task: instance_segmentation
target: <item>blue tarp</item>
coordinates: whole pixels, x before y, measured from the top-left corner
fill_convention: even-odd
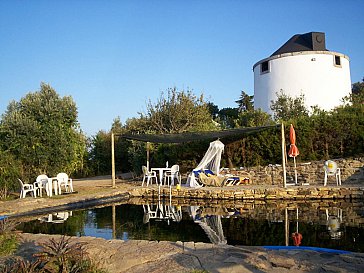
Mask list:
[[[317,247],[301,246],[262,246],[266,249],[273,250],[309,250],[313,251],[330,253],[341,254],[347,254],[351,253],[350,251],[340,250],[324,248]]]

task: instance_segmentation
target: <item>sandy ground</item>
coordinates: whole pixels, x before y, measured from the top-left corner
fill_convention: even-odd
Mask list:
[[[128,196],[127,192],[134,188],[136,184],[141,184],[136,182],[131,182],[123,180],[117,179],[116,187],[112,188],[111,176],[105,176],[103,177],[99,177],[84,179],[73,180],[73,186],[76,193],[69,194],[65,194],[49,197],[45,196],[45,192],[43,192],[43,197],[32,198],[29,194],[23,199],[17,199],[9,201],[0,201],[0,215],[17,215],[27,213],[36,210],[59,206],[61,205],[81,202],[85,202],[97,199],[115,196]]]

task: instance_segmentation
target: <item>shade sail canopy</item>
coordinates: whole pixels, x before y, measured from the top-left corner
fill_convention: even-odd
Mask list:
[[[237,136],[246,135],[273,128],[277,128],[281,125],[271,125],[267,126],[255,127],[250,127],[235,129],[218,131],[202,132],[192,132],[176,134],[120,134],[119,136],[126,139],[135,140],[146,142],[161,143],[182,143],[201,140],[210,140],[220,138],[230,137]]]

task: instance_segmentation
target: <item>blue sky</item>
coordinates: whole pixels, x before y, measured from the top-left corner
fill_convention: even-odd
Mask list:
[[[144,112],[147,101],[156,102],[162,91],[175,86],[179,89],[192,89],[196,95],[203,93],[206,99],[218,105],[220,109],[226,107],[234,107],[242,89],[253,95],[253,65],[260,60],[269,56],[292,36],[296,34],[317,31],[326,33],[326,47],[330,50],[349,55],[352,83],[360,81],[364,75],[364,1],[359,0],[333,1],[308,0],[304,1],[228,1],[215,0],[177,1],[168,0],[124,1],[80,0],[37,1],[0,0],[0,114],[4,113],[11,99],[18,101],[29,92],[39,91],[41,81],[48,83],[62,96],[71,95],[78,107],[80,127],[89,136],[96,134],[98,130],[109,130],[114,118],[120,116],[122,122],[129,118],[137,117],[139,112]]]

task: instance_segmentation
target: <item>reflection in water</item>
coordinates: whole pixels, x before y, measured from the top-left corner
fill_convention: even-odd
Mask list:
[[[342,209],[338,208],[333,208],[337,211],[336,215],[330,215],[328,209],[325,210],[326,212],[327,228],[329,232],[332,239],[340,239],[344,232],[340,231],[340,226],[342,222]]]
[[[148,223],[151,219],[162,220],[166,220],[169,226],[171,220],[175,222],[180,222],[182,219],[182,214],[181,207],[179,206],[174,206],[161,204],[161,202],[157,202],[159,203],[155,205],[151,204],[142,205],[143,207],[144,214],[143,218],[143,222],[144,224]]]
[[[82,236],[86,235],[109,239],[113,238],[126,240],[131,239],[179,241],[211,242],[215,244],[253,245],[290,245],[324,247],[362,252],[364,252],[364,220],[363,203],[353,203],[345,201],[335,202],[283,202],[276,203],[258,202],[225,203],[221,205],[194,201],[194,206],[181,206],[175,201],[162,199],[145,201],[141,205],[121,204],[115,204],[103,207],[69,212],[59,212],[35,218],[38,220],[24,222],[18,228],[25,232],[59,234]]]
[[[61,212],[51,213],[45,216],[40,217],[37,219],[41,222],[54,223],[58,224],[63,223],[71,216],[72,216],[72,211],[65,211]]]
[[[224,236],[223,229],[221,221],[221,215],[208,214],[204,216],[203,208],[195,206],[191,206],[189,207],[190,211],[190,215],[194,221],[196,223],[200,225],[200,226],[204,231],[210,240],[211,243],[216,244],[226,244],[227,242]]]
[[[290,222],[289,215],[289,211],[291,211],[295,212],[295,216],[296,230],[291,236],[293,243],[293,245],[297,246],[301,245],[303,236],[301,235],[303,234],[299,233],[299,212],[298,207],[286,207],[285,210],[285,245],[288,246],[289,246],[289,230]]]

